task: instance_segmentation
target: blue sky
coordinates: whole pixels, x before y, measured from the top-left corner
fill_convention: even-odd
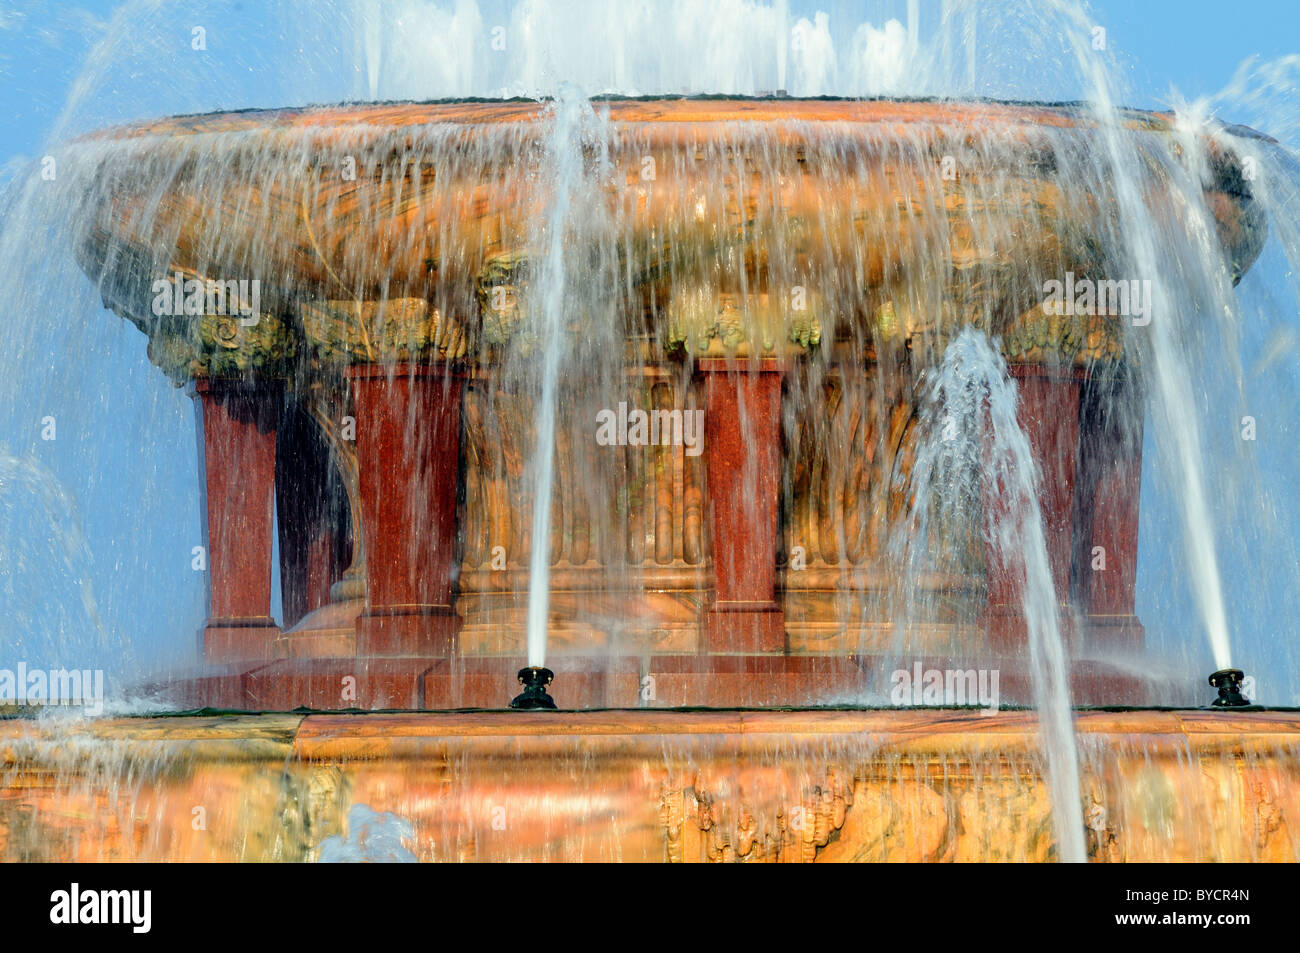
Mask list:
[[[144,15],[131,18],[131,33],[143,23],[151,24],[161,42],[146,52],[163,54],[125,63],[118,104],[110,94],[91,106],[90,114],[148,116],[183,103],[190,111],[298,104],[333,91],[338,99],[348,96],[355,87],[350,39],[337,26],[354,8],[350,2],[144,3]],[[1169,103],[1172,89],[1191,99],[1220,91],[1248,56],[1269,60],[1295,51],[1300,42],[1300,6],[1288,0],[1243,0],[1232,5],[1204,0],[1099,0],[1088,5],[1092,21],[1107,28],[1110,47],[1126,68],[1134,106],[1156,107]],[[0,148],[4,160],[35,153],[55,125],[92,47],[108,34],[113,15],[124,6],[114,0],[6,0],[0,4],[0,88],[4,105],[0,120]],[[879,26],[892,17],[906,22],[907,2],[793,2],[789,3],[791,18],[827,11],[834,29],[869,20]],[[193,63],[166,57],[186,55],[189,22],[207,23],[209,56],[229,65],[192,84],[176,73]],[[937,15],[941,0],[919,0],[922,24]],[[1048,78],[1038,99],[1059,96]],[[488,23],[495,3],[482,4]],[[998,0],[984,7],[1006,6]]]
[[[0,181],[42,154],[51,136],[154,115],[367,98],[367,91],[434,96],[469,85],[510,81],[513,68],[481,57],[457,75],[453,39],[512,19],[508,4],[393,0],[377,7],[349,2],[82,3],[0,0]],[[0,356],[0,372],[24,375],[17,406],[0,407],[0,446],[38,455],[75,503],[91,556],[86,567],[107,630],[128,631],[140,654],[152,657],[188,649],[202,616],[203,587],[188,567],[199,527],[191,402],[148,364],[139,332],[95,306],[87,282],[73,294],[78,306],[51,308],[77,332],[76,346],[61,342],[54,322],[30,336],[25,354]],[[1291,0],[1246,0],[1230,5],[1206,0],[1101,0],[1090,5],[1089,21],[1106,28],[1108,46],[1124,75],[1129,106],[1154,107],[1219,93],[1249,57],[1273,61],[1300,47],[1300,5]],[[993,2],[979,24],[998,35],[976,37],[980,52],[974,92],[995,97],[1055,100],[1078,97],[1067,59],[1053,60],[1053,37],[1044,37],[1027,4]],[[1143,573],[1157,582],[1143,607],[1156,644],[1171,647],[1194,625],[1178,575],[1177,538],[1158,503],[1144,500]],[[1225,581],[1233,613],[1259,632],[1278,618],[1295,578],[1270,575],[1268,598],[1259,597],[1249,540],[1224,549]],[[891,18],[907,23],[908,2],[810,3],[789,0],[790,20],[826,12],[838,44],[866,20],[881,31]],[[1300,419],[1293,352],[1289,361],[1246,383],[1258,405]],[[1260,638],[1248,644],[1242,664],[1272,670],[1286,702],[1300,689],[1293,649]],[[1282,89],[1232,116],[1279,135],[1295,131],[1294,90]],[[1261,452],[1265,480],[1296,471],[1295,431]],[[738,0],[728,0],[732,12],[715,42],[743,52],[749,26]],[[42,446],[31,424],[47,412],[57,415],[68,438]],[[1248,309],[1277,310],[1269,289],[1248,277],[1241,290]],[[665,84],[686,58],[710,47],[700,46],[663,55],[657,76]],[[380,54],[368,54],[360,10],[384,26]],[[933,35],[940,0],[919,0],[921,38]],[[1245,341],[1244,364],[1251,368],[1270,341],[1260,334]],[[1257,516],[1300,531],[1293,507],[1281,515]],[[527,74],[548,81],[565,77],[543,64]],[[205,27],[206,50],[191,49],[194,25]],[[625,39],[628,51],[641,55],[641,38],[635,31]],[[587,37],[596,54],[606,53],[599,29]],[[1275,252],[1259,269],[1285,269]],[[31,517],[24,531],[40,535],[42,518]],[[717,76],[746,64],[714,63]],[[51,349],[49,372],[37,344]],[[79,361],[80,375],[58,364]],[[1295,638],[1296,622],[1278,632]],[[145,460],[130,448],[148,447]]]

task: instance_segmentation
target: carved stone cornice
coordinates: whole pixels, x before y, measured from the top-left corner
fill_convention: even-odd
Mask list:
[[[969,323],[988,327],[1016,361],[1086,362],[1119,357],[1123,340],[1104,325],[1029,319],[1045,282],[1068,272],[1105,278],[1118,219],[1113,198],[1079,180],[1094,120],[1079,108],[990,103],[666,99],[608,102],[608,162],[592,169],[586,200],[609,216],[607,241],[627,303],[628,334],[653,336],[665,351],[707,356],[804,355],[830,339],[925,348]],[[155,359],[173,378],[282,370],[294,361],[340,363],[459,359],[511,344],[526,326],[535,230],[548,196],[538,163],[549,118],[542,103],[401,104],[184,117],[99,133],[81,257],[113,306],[148,333]],[[1267,229],[1231,141],[1206,135],[1204,196],[1234,280],[1257,258]],[[224,320],[155,320],[149,310],[149,279],[172,271],[263,280],[265,309],[258,325],[233,328]],[[1153,153],[1154,137],[1174,138],[1168,115],[1126,112],[1125,126],[1141,132],[1134,146],[1150,167],[1153,215],[1167,208],[1170,183]]]
[[[299,308],[304,342],[316,358],[326,364],[385,363],[462,360],[469,351],[469,333],[463,323],[444,313],[422,298],[401,298],[381,301],[347,300],[303,301]]]

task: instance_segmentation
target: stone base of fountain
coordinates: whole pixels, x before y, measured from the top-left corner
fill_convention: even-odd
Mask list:
[[[900,663],[883,655],[664,655],[641,658],[559,655],[546,663],[556,672],[555,700],[563,710],[618,709],[805,707],[812,705],[888,704],[892,674]],[[350,658],[282,659],[255,665],[212,666],[200,673],[180,675],[147,686],[144,693],[183,710],[210,708],[251,711],[332,710],[438,710],[504,708],[517,690],[515,677],[522,663],[520,658]],[[1072,703],[1084,706],[1129,706],[1180,703],[1196,696],[1188,687],[1109,662],[1076,660],[1070,670]],[[1000,703],[1005,706],[1033,704],[1032,680],[1024,657],[982,658],[978,665],[955,662],[951,657],[909,657],[904,668],[920,665],[923,670],[996,670]]]
[[[0,722],[0,861],[253,861],[314,859],[328,838],[347,839],[349,810],[356,805],[395,814],[412,826],[407,848],[421,861],[835,862],[840,861],[1048,861],[1057,857],[1050,801],[1040,773],[1037,720],[1033,712],[894,711],[592,712],[540,718],[534,713],[350,715],[263,715]],[[1300,742],[1300,718],[1292,711],[1217,712],[1194,711],[1084,711],[1076,717],[1082,755],[1082,802],[1076,810],[1092,861],[1295,861],[1300,843],[1300,765],[1290,754]]]

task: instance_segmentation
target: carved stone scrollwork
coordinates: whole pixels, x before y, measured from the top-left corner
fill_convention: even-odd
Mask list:
[[[469,349],[469,332],[461,322],[432,306],[424,298],[397,298],[377,301],[338,300],[304,301],[299,306],[305,342],[320,361],[328,364],[362,362],[387,362],[421,360],[452,361],[464,359]]]
[[[745,358],[752,353],[769,354],[785,349],[798,353],[810,352],[821,343],[825,305],[820,296],[801,288],[782,294],[761,291],[748,296],[717,290],[707,285],[685,285],[675,294],[670,304],[664,343],[667,352],[683,351],[698,357],[722,354]]]
[[[1097,863],[1102,862],[1116,863],[1124,860],[1119,838],[1108,808],[1095,791],[1090,793],[1084,807],[1084,823],[1087,834],[1087,848],[1089,861]]]
[[[223,377],[281,377],[300,355],[300,340],[293,322],[277,310],[260,310],[243,314],[239,308],[251,308],[252,302],[221,298],[222,313],[171,313],[176,309],[170,300],[164,314],[156,314],[152,306],[156,297],[138,277],[134,281],[105,285],[104,304],[132,323],[148,336],[148,356],[174,383],[183,384],[196,379]],[[197,281],[205,289],[218,283],[191,269],[170,265],[165,276],[169,282],[181,282],[182,289]],[[201,308],[210,306],[206,294]],[[260,296],[264,305],[270,296]],[[138,259],[135,266],[145,268]]]
[[[478,301],[482,335],[485,344],[497,347],[504,345],[513,338],[522,322],[530,275],[529,259],[523,253],[513,252],[493,256],[487,260],[475,278],[475,292]]]
[[[669,862],[815,862],[820,851],[836,838],[845,825],[854,801],[855,780],[852,773],[839,766],[830,766],[821,782],[813,784],[791,800],[766,798],[761,808],[751,799],[712,792],[703,775],[697,775],[692,786],[673,789],[665,787],[659,800]]]

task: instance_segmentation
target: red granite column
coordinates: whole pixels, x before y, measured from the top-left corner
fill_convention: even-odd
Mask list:
[[[460,619],[451,606],[456,527],[462,376],[458,369],[440,364],[426,365],[357,365],[349,371],[355,400],[357,453],[362,516],[367,559],[367,605],[357,623],[357,654],[364,657],[387,656],[447,657],[455,654]]]
[[[276,429],[282,397],[281,382],[201,380],[194,385],[200,404],[205,498],[204,502],[209,590],[209,612],[203,635],[205,657],[212,662],[270,659],[272,645],[280,630],[270,615],[276,450]]]
[[[1050,566],[1059,606],[1069,607],[1081,385],[1083,372],[1070,366],[1014,365],[1008,369],[1018,389],[1018,420],[1028,439],[1033,457],[1039,468],[1041,509]],[[1027,634],[1022,612],[1022,568],[1005,565],[995,547],[986,547],[988,570],[987,623],[990,641],[995,648],[1014,651],[1024,647]],[[985,487],[986,505],[993,508],[993,519],[998,519],[1000,492],[997,488]],[[1062,612],[1063,635],[1069,637],[1071,612]]]
[[[780,412],[782,373],[774,361],[764,361],[758,368],[720,359],[701,359],[696,368],[704,378],[706,475],[710,505],[710,527],[716,594],[706,613],[705,650],[711,653],[783,652],[785,647],[784,613],[776,600],[776,560],[781,424]]]
[[[1089,381],[1085,388],[1081,418],[1080,469],[1076,517],[1074,573],[1078,601],[1086,613],[1089,643],[1101,647],[1141,648],[1144,630],[1135,614],[1136,576],[1143,431],[1143,404],[1137,383],[1123,379],[1102,378]]]

